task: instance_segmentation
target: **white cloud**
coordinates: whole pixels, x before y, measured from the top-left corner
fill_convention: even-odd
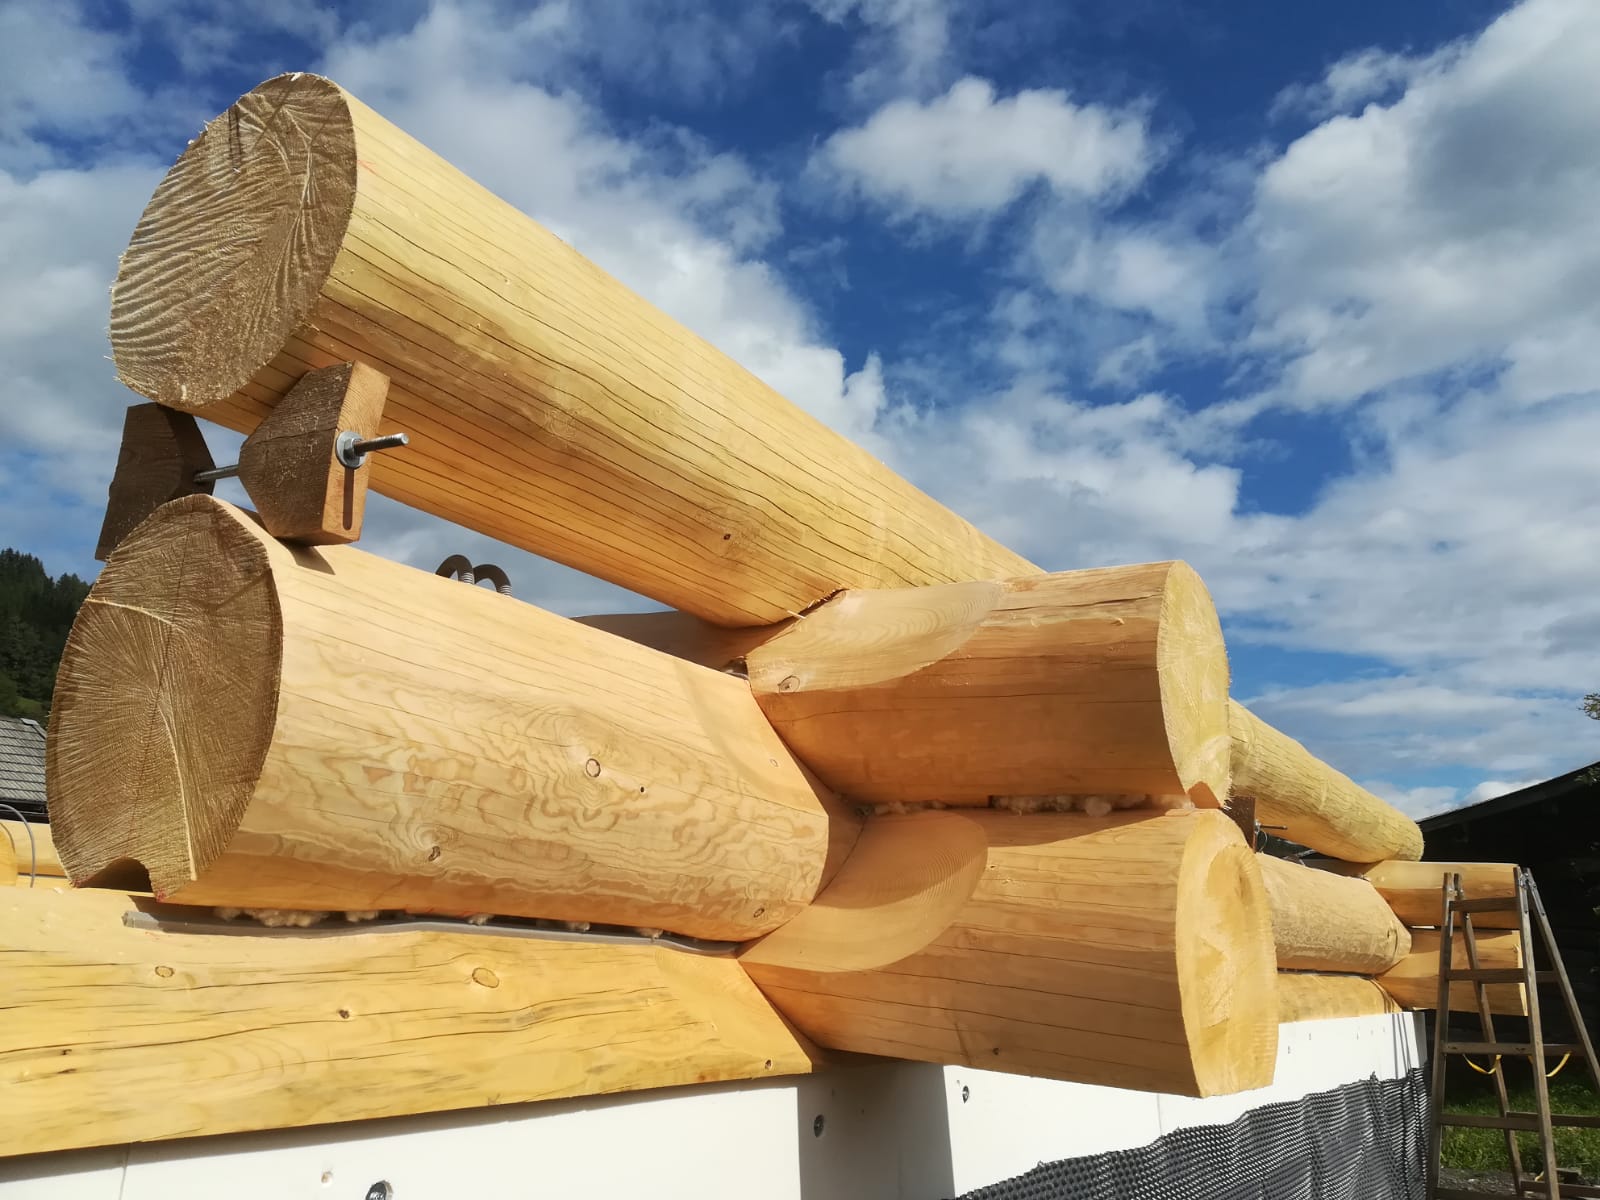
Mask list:
[[[1448,786],[1422,786],[1407,788],[1382,780],[1359,780],[1359,784],[1413,818],[1419,820],[1457,807],[1461,801],[1458,789]]]
[[[856,103],[875,104],[892,95],[925,95],[941,81],[951,56],[951,12],[946,0],[810,0],[811,7],[824,19],[838,24],[855,19],[867,30],[855,49],[856,64],[846,89]]]
[[[1470,790],[1462,800],[1462,804],[1473,804],[1507,795],[1544,781],[1543,776],[1512,781],[1492,780],[1485,780]]]
[[[1282,116],[1303,113],[1320,120],[1378,100],[1391,99],[1419,76],[1445,62],[1453,50],[1452,46],[1434,54],[1419,56],[1393,53],[1377,48],[1368,48],[1341,59],[1329,67],[1321,79],[1312,84],[1293,84],[1281,91],[1271,106],[1271,116]]]
[[[1433,372],[1506,366],[1506,398],[1521,403],[1595,388],[1600,341],[1588,335],[1600,318],[1600,113],[1591,101],[1594,64],[1600,57],[1600,7],[1585,0],[1529,0],[1501,17],[1471,43],[1418,65],[1403,95],[1388,106],[1370,105],[1357,117],[1335,116],[1297,141],[1262,174],[1249,230],[1259,277],[1257,346],[1287,356],[1284,398],[1301,403],[1341,403]]]
[[[52,160],[53,152],[37,139],[44,134],[67,132],[76,136],[93,135],[142,99],[123,73],[122,58],[128,47],[126,36],[89,25],[82,6],[69,0],[13,0],[0,7],[0,166],[33,167]]]
[[[1075,103],[1061,90],[1026,90],[1001,98],[988,81],[969,77],[956,82],[946,93],[925,103],[900,99],[883,106],[861,126],[834,134],[819,154],[819,167],[836,175],[842,184],[905,215],[924,214],[947,219],[983,216],[1008,206],[1035,184],[1045,184],[1057,194],[1091,202],[1113,196],[1136,184],[1151,167],[1153,152],[1141,113]]]

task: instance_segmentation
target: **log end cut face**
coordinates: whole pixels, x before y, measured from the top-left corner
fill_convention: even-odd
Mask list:
[[[1268,900],[1255,857],[1231,821],[1221,813],[1200,813],[1183,855],[1177,904],[1176,961],[1184,1020],[1195,1074],[1196,1094],[1203,1096],[1226,1094],[1267,1086],[1273,1079],[1277,1050],[1278,1006],[1275,954]]]
[[[264,542],[239,511],[206,496],[193,496],[168,504],[134,530],[110,558],[74,623],[58,677],[47,758],[52,827],[64,867],[75,884],[122,881],[130,859],[144,868],[158,897],[191,882],[217,857],[240,824],[262,769],[275,721],[282,647],[282,615]]]
[[[196,411],[232,395],[278,353],[311,313],[345,236],[356,193],[356,139],[348,98],[331,80],[300,73],[275,77],[249,92],[206,126],[167,174],[146,207],[121,262],[113,289],[110,328],[113,356],[121,381],[144,395],[172,407]]]
[[[1172,562],[1166,574],[1157,647],[1157,658],[1168,741],[1182,788],[1199,807],[1219,808],[1228,795],[1232,751],[1228,722],[1229,667],[1218,613],[1200,576],[1184,562]]]

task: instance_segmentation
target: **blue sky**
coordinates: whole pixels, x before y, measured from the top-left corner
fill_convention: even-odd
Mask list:
[[[1437,0],[1329,5],[1133,0],[1001,5],[940,0],[753,0],[722,5],[636,0],[363,4],[12,0],[0,10],[0,340],[11,393],[0,405],[0,542],[37,552],[51,569],[87,573],[124,404],[105,354],[106,291],[119,253],[160,174],[203,122],[261,79],[287,69],[325,72],[811,410],[1003,540],[1051,569],[1182,556],[1206,577],[1225,619],[1237,695],[1364,783],[1420,815],[1600,758],[1600,728],[1580,715],[1578,697],[1600,682],[1600,108],[1592,100],[1600,11],[1590,0]],[[640,599],[384,502],[371,513],[367,547],[428,569],[455,549],[505,562],[526,598],[566,613],[642,606]]]

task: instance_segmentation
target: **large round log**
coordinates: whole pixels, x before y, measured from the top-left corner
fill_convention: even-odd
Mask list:
[[[163,507],[117,548],[76,620],[59,675],[47,764],[57,849],[76,883],[115,877],[128,859],[143,865],[158,896],[180,902],[248,907],[476,912],[649,926],[712,939],[744,939],[778,927],[811,900],[823,878],[831,836],[846,845],[854,830],[768,726],[742,680],[691,665],[497,594],[407,568],[348,547],[288,549],[231,506],[197,495]]]
[[[1186,796],[1214,808],[1227,796],[1230,749],[1227,722],[1228,663],[1217,612],[1198,574],[1179,561],[899,590],[848,590],[746,654],[751,687],[773,726],[827,784],[851,798],[876,802],[938,801],[983,806],[993,797],[1086,794]]]
[[[1229,718],[1232,741],[1232,794],[1254,799],[1256,819],[1280,836],[1334,858],[1361,863],[1390,859],[1419,860],[1424,843],[1418,824],[1307,751],[1301,744],[1263,721],[1237,702],[1229,701]]]
[[[1099,818],[1077,813],[1016,814],[983,810],[949,810],[870,818],[849,858],[823,894],[793,922],[745,951],[741,960],[760,988],[812,1040],[837,1049],[1162,1092],[1209,1096],[1263,1086],[1272,1079],[1276,1050],[1277,1008],[1271,932],[1257,864],[1238,830],[1222,812],[1121,813]]]
[[[969,525],[587,261],[563,241],[478,185],[325,78],[295,73],[264,82],[208,125],[162,181],[133,234],[112,293],[111,342],[119,377],[149,398],[249,431],[307,370],[353,358],[392,377],[384,425],[412,435],[411,447],[373,463],[372,487],[397,499],[723,624],[765,624],[799,612],[844,586],[892,586],[1027,574],[1031,565]]]
[[[1259,862],[1271,914],[1278,965],[1281,969],[1377,975],[1398,964],[1411,950],[1411,936],[1373,885],[1359,878],[1348,878],[1263,855]]]

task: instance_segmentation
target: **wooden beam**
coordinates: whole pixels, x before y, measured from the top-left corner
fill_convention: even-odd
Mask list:
[[[1279,973],[1278,986],[1281,1025],[1304,1021],[1375,1015],[1401,1011],[1400,1007],[1375,980],[1356,975],[1326,974],[1287,971]]]
[[[1347,878],[1264,855],[1258,860],[1271,913],[1279,969],[1375,975],[1390,969],[1411,951],[1411,934],[1397,919],[1377,890],[1363,879]]]
[[[929,811],[872,818],[833,883],[793,922],[743,952],[741,960],[757,984],[806,1035],[831,1048],[1193,1096],[1233,1092],[1270,1083],[1276,1051],[1277,1007],[1269,921],[1255,858],[1224,813],[1194,809],[1162,814],[1007,813],[982,810]]]
[[[0,1022],[0,1155],[305,1125],[810,1071],[810,1054],[730,958],[702,957],[658,946],[545,941],[470,932],[180,933],[126,927],[123,913],[150,903],[115,892],[10,889],[0,893],[0,953],[4,954],[7,1020]]]
[[[1215,808],[1227,794],[1230,747],[1227,720],[1228,664],[1216,610],[1198,574],[1180,561],[906,589],[848,590],[746,654],[751,689],[776,730],[826,783],[853,799],[887,803],[938,800],[957,805],[987,805],[993,797],[1102,794],[1197,802]]]
[[[1237,702],[1230,702],[1230,728],[1233,740],[1232,771],[1234,793],[1255,800],[1257,820],[1282,837],[1337,859],[1364,863],[1387,859],[1419,859],[1423,850],[1421,831],[1414,821],[1305,750],[1303,746],[1255,716]]]
[[[106,883],[133,859],[164,900],[245,907],[483,912],[661,928],[706,939],[744,939],[772,930],[800,912],[854,836],[857,825],[781,744],[740,679],[684,663],[487,590],[468,587],[342,546],[291,548],[274,541],[241,511],[206,496],[172,503],[132,533],[95,584],[74,625],[59,674],[46,761],[56,844],[74,881]]]
[[[366,364],[347,362],[307,372],[249,435],[240,450],[239,477],[257,511],[260,522],[273,537],[310,544],[344,544],[360,538],[371,463],[350,467],[340,460],[337,447],[341,434],[354,433],[364,440],[378,436],[390,381]]]
[[[208,125],[183,154],[148,204],[122,260],[112,297],[111,342],[119,377],[145,396],[248,432],[308,369],[354,359],[392,378],[386,421],[413,438],[408,450],[373,464],[373,487],[399,500],[725,625],[767,624],[800,612],[842,587],[900,586],[1027,574],[1031,564],[982,534],[596,267],[557,237],[481,187],[326,79],[299,72],[264,82]]]
[[[1412,929],[1412,952],[1376,980],[1396,1002],[1409,1009],[1436,1009],[1438,1003],[1440,934],[1438,930]],[[1494,969],[1521,968],[1523,951],[1520,931],[1488,930],[1477,934],[1480,967]],[[1527,1016],[1526,990],[1521,984],[1494,984],[1487,987],[1492,1013]],[[1450,1007],[1452,1011],[1477,1013],[1474,985],[1464,982],[1451,984]],[[1456,969],[1466,969],[1468,961],[1463,937],[1458,933],[1453,952]]]
[[[0,820],[0,855],[8,846],[15,859],[16,868],[26,883],[30,863],[35,863],[34,870],[41,877],[61,877],[66,874],[54,845],[50,824],[42,822],[25,823],[13,820]]]
[[[213,482],[195,483],[195,473],[212,469],[215,465],[194,416],[154,404],[140,404],[126,409],[117,463],[108,491],[107,505],[94,557],[102,563],[131,531],[161,505],[182,496],[212,493]]]
[[[1511,864],[1485,863],[1419,862],[1395,860],[1366,864],[1343,863],[1336,860],[1317,860],[1308,864],[1338,873],[1358,875],[1372,884],[1384,898],[1401,922],[1412,927],[1436,927],[1442,924],[1443,881],[1447,875],[1459,872],[1467,899],[1507,898],[1516,895],[1515,866]],[[1518,914],[1510,912],[1473,914],[1474,926],[1479,929],[1520,929]]]
[[[16,854],[9,840],[0,839],[0,887],[9,887],[17,883],[19,879],[19,868]]]

